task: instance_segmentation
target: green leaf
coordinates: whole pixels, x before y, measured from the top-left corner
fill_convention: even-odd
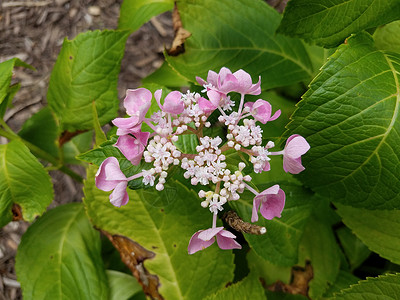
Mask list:
[[[345,254],[349,262],[352,271],[359,266],[367,259],[371,252],[366,246],[363,242],[362,242],[353,234],[349,228],[345,227],[340,227],[336,232],[341,244]]]
[[[73,137],[73,138],[63,145],[62,149],[63,153],[64,162],[68,164],[82,164],[81,160],[76,159],[77,156],[90,150],[92,146],[93,142],[93,131],[88,131]]]
[[[0,104],[0,118],[2,118],[3,120],[6,111],[8,107],[12,107],[12,101],[15,95],[19,90],[21,86],[20,82],[9,87],[8,93],[6,95],[3,100]]]
[[[169,66],[165,60],[161,67],[146,77],[141,80],[142,84],[155,84],[172,88],[177,88],[185,86],[189,86],[189,82],[183,77]]]
[[[128,29],[132,31],[135,31],[141,27],[145,23],[151,19],[152,17],[172,9],[174,6],[174,0],[124,0],[121,6],[119,19],[118,24],[118,29]]]
[[[123,55],[125,42],[129,35],[128,31],[90,31],[78,35],[73,41],[65,40],[51,75],[47,97],[48,102],[50,107],[60,119],[62,129],[73,131],[93,128],[92,102],[95,101],[100,123],[103,125],[116,116],[119,105],[117,90],[118,76]]]
[[[333,299],[337,300],[341,300],[376,299],[400,299],[400,274],[399,273],[395,274],[390,274],[379,276],[376,278],[368,278],[367,280],[361,281],[357,284],[348,289],[342,290],[341,293],[336,295]]]
[[[311,0],[291,0],[285,9],[282,21],[277,31],[292,37],[299,37],[305,39],[307,42],[330,48],[337,46],[353,33],[357,33],[365,29],[371,28],[391,22],[400,18],[400,3],[396,0]]]
[[[17,58],[13,58],[4,62],[0,63],[0,103],[3,101],[7,94],[8,94],[11,82],[13,68],[16,67],[23,67],[35,70],[34,69],[33,67],[25,63],[19,59]]]
[[[31,154],[26,146],[20,141],[14,140],[7,144],[0,145],[0,228],[12,220],[13,215],[11,211],[13,204],[17,204],[21,207],[24,220],[31,222],[38,216],[42,214],[53,199],[53,190],[50,177],[44,169],[42,165],[37,161],[36,157]]]
[[[18,251],[16,259],[16,266],[17,276],[22,288],[24,299],[108,299],[108,285],[100,254],[100,239],[99,234],[91,225],[85,213],[83,205],[79,203],[72,203],[60,206],[47,212],[32,225],[23,236]]]
[[[183,153],[188,153],[195,154],[199,153],[196,150],[196,146],[198,146],[198,137],[194,134],[187,134],[183,135],[180,135],[177,142],[174,142],[174,145]]]
[[[386,50],[395,52],[400,53],[400,21],[396,21],[377,28],[373,35],[375,42],[376,47],[381,50]]]
[[[340,263],[339,249],[332,231],[331,226],[328,221],[330,219],[325,216],[320,209],[315,209],[313,216],[309,218],[308,223],[304,230],[304,234],[299,247],[299,264],[303,266],[306,261],[310,261],[313,269],[313,278],[309,283],[309,297],[312,299],[317,299],[322,296],[335,281],[339,273]],[[320,205],[327,205],[327,201],[322,202],[322,198]]]
[[[251,274],[243,279],[243,280],[228,287],[220,290],[215,294],[204,298],[204,300],[225,300],[248,299],[266,299],[263,288],[260,281],[258,280],[257,276]]]
[[[108,282],[110,289],[110,300],[127,300],[134,295],[138,293],[142,292],[142,286],[137,282],[136,278],[131,275],[117,271],[111,270],[105,270],[108,278]]]
[[[59,135],[58,126],[55,119],[53,114],[48,107],[45,107],[42,109],[25,122],[22,127],[18,134],[20,136],[27,141],[33,144],[52,155],[54,157],[59,157],[59,151],[57,141]]]
[[[25,63],[16,57],[11,59],[0,63],[0,116],[2,119],[4,115],[7,108],[11,103],[12,99],[17,91],[19,90],[20,86],[19,84],[15,84],[10,87],[11,82],[12,74],[14,67],[23,67],[35,70],[33,67]]]
[[[98,115],[96,107],[95,102],[92,102],[92,106],[93,122],[93,126],[95,134],[95,141],[96,145],[98,145],[106,141],[107,140],[106,136],[101,127],[101,125],[98,118]]]
[[[328,289],[324,295],[324,297],[331,297],[336,293],[342,290],[343,289],[350,287],[350,285],[356,284],[360,279],[357,277],[348,272],[341,270],[340,270],[336,279],[332,286]]]
[[[381,256],[395,263],[400,264],[400,210],[371,210],[356,208],[335,203],[337,207],[337,212],[343,219],[343,221],[364,244],[371,250],[377,253]]]
[[[281,184],[281,188],[285,191],[286,197],[285,207],[280,218],[275,218],[271,220],[266,220],[259,214],[259,221],[255,224],[266,227],[267,233],[263,235],[256,235],[244,234],[244,235],[250,246],[260,257],[278,266],[292,266],[298,262],[298,247],[306,224],[311,212],[311,204],[312,194],[306,191],[301,187],[293,183]],[[230,202],[230,204],[244,221],[250,222],[254,195],[249,192],[244,192],[239,200]],[[270,183],[262,189],[272,186],[275,183]]]
[[[262,1],[245,0],[241,1],[235,1],[233,10],[231,0],[214,1],[210,0],[201,1],[179,1],[177,5],[184,28],[193,35],[185,41],[185,54],[173,57],[167,55],[166,60],[173,68],[190,81],[194,81],[196,75],[206,79],[209,69],[218,72],[224,66],[229,68],[233,71],[243,69],[254,76],[254,82],[260,74],[262,78],[262,89],[268,89],[280,86],[285,86],[300,81],[310,79],[313,73],[312,64],[302,41],[291,39],[275,34],[275,30],[280,22],[281,17],[275,10]]]
[[[143,262],[143,267],[147,269],[149,273],[157,275],[160,283],[159,292],[166,299],[201,299],[205,296],[212,293],[225,286],[227,282],[233,279],[233,258],[232,251],[222,251],[215,245],[192,255],[188,255],[187,246],[191,236],[198,230],[210,228],[212,215],[200,206],[201,201],[196,194],[178,182],[171,184],[176,190],[173,201],[161,208],[150,205],[149,202],[163,202],[160,198],[167,196],[152,189],[134,191],[128,190],[130,201],[125,207],[117,208],[109,204],[108,193],[98,190],[94,185],[94,177],[95,169],[90,166],[84,188],[85,196],[84,201],[90,218],[95,226],[110,233],[124,236],[134,241],[155,254],[152,259],[148,259]]]
[[[288,135],[294,133],[304,136],[312,147],[303,159],[306,170],[299,174],[299,179],[316,192],[347,205],[360,207],[385,209],[400,208],[400,167],[400,158],[397,150],[400,143],[400,120],[399,116],[400,104],[400,85],[399,81],[400,55],[379,51],[374,48],[372,39],[366,32],[349,39],[347,44],[341,46],[324,66],[322,71],[313,81],[292,117],[293,121],[288,126]]]
[[[276,281],[280,281],[286,284],[290,284],[291,274],[291,267],[287,266],[286,267],[278,266],[262,258],[252,249],[247,254],[248,265],[250,270],[258,275],[258,277],[261,277],[265,283],[265,285],[270,285],[276,282]]]

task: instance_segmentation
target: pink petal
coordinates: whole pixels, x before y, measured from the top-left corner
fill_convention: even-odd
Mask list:
[[[301,159],[300,157],[296,158],[292,158],[284,155],[283,158],[283,168],[285,172],[288,172],[292,174],[297,174],[301,172],[305,169],[303,165],[302,167]]]
[[[263,169],[263,171],[270,171],[271,167],[270,169],[270,164],[267,160],[264,164]]]
[[[132,116],[134,117],[124,118],[117,118],[111,121],[116,126],[120,128],[126,128],[126,129],[134,127],[138,125],[139,123],[139,118],[136,116]]]
[[[269,121],[273,121],[277,119],[281,114],[281,110],[279,110],[281,109],[277,110],[273,116],[269,119]]]
[[[182,113],[184,109],[184,103],[182,99],[182,94],[178,91],[173,91],[167,95],[164,101],[163,110],[163,111],[176,115]]]
[[[106,180],[110,181],[114,181],[117,180],[122,181],[126,180],[126,176],[124,175],[120,169],[119,163],[118,163],[117,159],[116,159],[111,162],[113,163],[107,163],[104,168],[105,168],[105,176]]]
[[[162,110],[163,109],[160,101],[161,100],[162,90],[163,89],[158,89],[160,90],[156,90],[154,93],[154,96],[158,104],[160,109]]]
[[[244,105],[244,107],[249,107],[249,111],[252,111],[254,103],[255,102],[246,102]]]
[[[148,90],[144,88],[140,88],[138,89],[128,89],[124,101],[124,106],[126,109],[128,115],[133,116],[138,116],[140,120],[144,120],[143,119],[151,105],[152,93]]]
[[[227,74],[225,78],[223,79],[220,77],[218,77],[218,85],[217,87],[218,91],[222,92],[222,93],[226,94],[237,89],[238,83],[238,82],[235,76],[231,74]]]
[[[116,185],[122,181],[120,180],[111,180],[107,179],[107,175],[106,172],[108,171],[108,167],[106,171],[106,167],[111,164],[115,164],[119,166],[118,160],[114,157],[108,157],[103,161],[98,170],[95,177],[95,183],[97,188],[104,191],[110,191],[116,187]]]
[[[266,190],[269,193],[260,193],[257,197],[261,197],[261,205],[260,212],[264,218],[270,220],[276,217],[280,217],[285,204],[285,194],[283,190],[279,188],[279,185],[274,185],[274,186]]]
[[[206,114],[208,114],[214,111],[217,107],[215,106],[209,101],[202,97],[200,97],[197,102],[198,102],[200,109]]]
[[[219,92],[214,90],[209,90],[208,92],[207,90],[207,95],[211,103],[216,107],[218,107],[220,105],[220,101],[223,95]]]
[[[196,81],[197,81],[199,85],[203,86],[204,85],[208,83],[200,77],[196,76]]]
[[[258,99],[254,104],[251,112],[254,118],[264,124],[265,124],[270,120],[272,108],[270,103],[267,101],[260,99]]]
[[[145,148],[145,145],[149,136],[149,132],[141,133],[140,131],[139,136],[143,139],[142,135],[144,134],[145,140],[141,140],[136,138],[129,135],[124,135],[119,137],[116,144],[114,146],[118,148],[127,159],[130,160],[133,165],[137,165],[141,162],[142,154]],[[144,145],[143,143],[144,141],[145,143]]]
[[[129,198],[128,194],[126,190],[127,186],[127,181],[123,181],[125,182],[120,182],[115,188],[114,190],[109,197],[110,201],[114,206],[119,207],[128,203],[129,199]]]
[[[214,237],[216,235],[222,230],[223,230],[223,227],[218,227],[214,228],[210,228],[206,230],[203,230],[199,235],[199,239],[203,240],[204,241],[208,241]]]
[[[198,238],[199,234],[204,230],[199,230],[201,231],[196,232],[191,238],[189,242],[188,248],[188,252],[189,254],[193,254],[198,251],[202,250],[210,246],[214,243],[215,239],[211,239],[207,241],[205,241],[201,239]]]
[[[218,74],[215,72],[211,70],[208,72],[207,81],[207,82],[212,84],[215,88],[217,86]]]
[[[261,202],[261,198],[256,196],[253,200],[252,214],[251,221],[252,222],[257,222],[258,220],[258,210],[260,206]]]
[[[297,134],[290,136],[287,141],[286,144],[284,151],[285,155],[295,158],[297,158],[304,154],[310,149],[310,145],[308,143],[305,138]]]
[[[235,91],[242,94],[246,94],[248,90],[252,87],[252,79],[250,75],[246,72],[241,69],[237,71],[232,74],[236,77],[238,83],[237,88],[236,87]]]
[[[223,230],[218,234],[217,235],[217,243],[220,249],[226,250],[231,249],[240,249],[243,247],[233,239],[237,237],[228,231],[224,230]]]
[[[261,93],[261,89],[260,84],[261,86],[261,76],[259,76],[259,81],[255,84],[253,84],[249,90],[248,89],[247,94],[254,95],[259,95]]]

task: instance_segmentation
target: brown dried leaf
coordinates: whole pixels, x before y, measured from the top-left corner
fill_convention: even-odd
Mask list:
[[[308,297],[309,283],[313,277],[313,270],[310,262],[306,262],[305,268],[298,266],[293,266],[291,274],[291,284],[286,284],[280,281],[278,281],[271,285],[267,287],[270,291],[277,292],[282,292],[292,294],[300,294]]]
[[[184,41],[191,36],[190,32],[183,28],[179,12],[176,5],[175,5],[172,16],[173,22],[173,26],[175,34],[172,44],[171,48],[167,51],[168,55],[172,56],[176,56],[182,53],[184,53]]]
[[[120,253],[121,259],[124,263],[131,271],[141,285],[145,294],[153,299],[165,299],[158,293],[159,282],[158,277],[149,273],[144,267],[143,262],[147,259],[152,259],[155,255],[154,253],[144,248],[140,245],[134,241],[126,237],[118,235],[112,235],[104,230],[100,231],[110,240],[113,245]]]

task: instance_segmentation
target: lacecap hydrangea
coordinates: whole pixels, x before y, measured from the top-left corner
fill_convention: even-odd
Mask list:
[[[232,73],[228,68],[222,68],[219,72],[209,71],[207,80],[197,77],[197,82],[204,87],[203,96],[198,93],[188,91],[184,94],[178,91],[171,92],[162,100],[162,90],[155,91],[153,95],[149,90],[142,88],[127,90],[124,105],[128,118],[117,118],[112,121],[117,128],[118,139],[115,145],[133,165],[139,165],[143,159],[152,167],[127,178],[120,168],[118,161],[115,157],[109,157],[103,161],[96,175],[96,186],[103,191],[113,191],[110,195],[110,202],[117,207],[128,204],[129,198],[126,190],[130,180],[141,178],[145,185],[154,186],[157,191],[163,190],[169,172],[175,166],[184,169],[183,175],[191,184],[205,186],[198,194],[202,208],[208,208],[212,214],[212,228],[198,231],[191,238],[187,250],[191,254],[213,245],[215,238],[220,249],[230,249],[241,248],[234,234],[216,225],[218,212],[223,210],[224,203],[240,199],[240,195],[246,189],[254,194],[251,222],[258,221],[258,211],[266,219],[270,220],[276,217],[280,217],[285,204],[285,194],[279,185],[274,185],[259,193],[251,186],[252,176],[242,173],[247,164],[243,160],[233,167],[226,163],[226,153],[234,149],[250,162],[255,173],[270,171],[270,161],[272,156],[283,155],[283,170],[296,175],[304,170],[300,157],[309,150],[310,146],[302,136],[295,134],[289,137],[283,150],[271,151],[275,146],[272,141],[263,144],[263,131],[258,123],[266,124],[277,119],[281,113],[280,109],[274,112],[271,105],[267,100],[259,99],[254,102],[245,102],[245,95],[259,95],[261,91],[261,77],[254,85],[249,74],[242,70]],[[219,114],[218,121],[226,127],[226,138],[205,136],[203,129],[211,126],[208,118],[216,110]],[[182,153],[176,145],[180,135],[192,134],[197,136],[198,142],[195,154]],[[146,119],[154,95],[159,110]],[[230,96],[230,92],[240,94],[240,101],[237,106]],[[142,132],[142,123],[146,123],[153,132]],[[237,111],[232,108],[237,107]]]

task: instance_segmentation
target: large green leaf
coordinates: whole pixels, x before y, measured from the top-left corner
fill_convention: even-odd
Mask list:
[[[248,299],[266,299],[263,288],[260,281],[258,280],[257,276],[251,274],[245,278],[241,281],[221,290],[219,290],[216,294],[206,297],[205,300],[225,300]]]
[[[89,215],[94,225],[114,235],[118,234],[129,238],[155,254],[153,258],[144,261],[143,266],[152,274],[157,275],[160,283],[159,292],[165,299],[201,299],[205,296],[218,290],[233,278],[233,258],[232,251],[222,251],[215,245],[192,255],[188,255],[187,246],[192,234],[201,229],[206,229],[210,227],[212,217],[209,211],[201,208],[198,196],[177,181],[171,188],[176,190],[165,193],[158,192],[154,189],[140,190],[136,191],[128,190],[130,201],[125,207],[117,208],[111,205],[108,198],[108,194],[97,189],[93,182],[95,169],[91,166],[88,171],[88,178],[85,184],[85,204]],[[157,203],[170,202],[162,207],[154,206],[149,203]],[[171,199],[164,201],[162,197]]]
[[[369,249],[377,253],[381,256],[395,263],[400,264],[400,210],[371,210],[356,208],[335,203],[338,213],[343,219],[343,221]]]
[[[380,27],[375,31],[373,35],[375,42],[376,47],[381,50],[386,50],[400,53],[400,21],[396,21],[391,23]]]
[[[311,212],[312,194],[308,192],[301,187],[293,183],[280,184],[286,195],[286,200],[285,207],[282,213],[282,217],[269,220],[265,219],[259,214],[259,221],[255,224],[266,227],[267,233],[263,235],[258,235],[244,234],[252,249],[262,258],[278,266],[292,266],[298,262],[298,248],[303,231]],[[254,195],[249,192],[244,192],[239,200],[230,202],[230,204],[238,213],[243,220],[250,222],[251,218],[253,201]],[[272,183],[263,187],[266,188],[273,185]]]
[[[53,199],[53,190],[50,177],[43,167],[29,151],[29,149],[21,142],[16,140],[0,146],[0,228],[13,219],[12,209],[13,204],[17,204],[21,207],[23,218],[31,223],[37,216],[42,214]]]
[[[342,290],[341,293],[336,295],[333,299],[338,300],[353,300],[376,299],[400,299],[400,274],[398,273],[396,274],[389,274],[380,276],[376,278],[368,278],[367,280],[361,281],[357,285],[353,285],[351,288]]]
[[[125,42],[129,35],[128,31],[91,31],[80,34],[72,41],[65,39],[61,50],[51,75],[47,97],[48,102],[50,107],[60,119],[62,128],[70,131],[74,131],[80,129],[89,129],[93,127],[92,101],[95,101],[100,123],[103,125],[116,116],[119,105],[117,90],[118,75],[120,71],[120,66],[124,51]]]
[[[21,284],[24,299],[33,299],[37,300],[44,299],[108,299],[109,294],[106,275],[100,255],[100,239],[99,234],[91,225],[85,213],[83,205],[79,203],[74,203],[60,206],[47,212],[31,226],[23,236],[17,253],[16,264],[17,277]]]
[[[329,288],[324,295],[324,297],[331,297],[336,293],[342,290],[343,289],[350,287],[350,285],[356,284],[359,280],[359,278],[346,271],[340,270],[338,274],[335,282]]]
[[[312,65],[307,52],[301,41],[274,34],[281,18],[275,10],[262,1],[245,0],[232,2],[228,0],[215,1],[211,0],[204,0],[200,1],[178,1],[177,5],[184,28],[193,35],[185,42],[185,54],[174,57],[167,56],[166,59],[171,66],[190,81],[194,81],[196,76],[207,77],[207,71],[212,70],[218,72],[221,67],[225,66],[234,71],[242,69],[257,77],[262,75],[262,88],[267,89],[279,86],[285,86],[300,81],[310,79],[313,72]]]
[[[329,207],[329,202],[324,199],[318,199],[320,203],[316,203],[313,214],[308,220],[302,239],[299,246],[299,264],[303,266],[306,261],[310,261],[313,271],[313,278],[309,283],[309,290],[308,294],[311,299],[317,299],[323,295],[328,289],[332,285],[336,282],[340,267],[340,251],[331,228],[332,224],[336,217]]]
[[[13,97],[15,93],[19,90],[20,86],[19,84],[14,85],[10,86],[11,82],[13,67],[23,67],[27,68],[34,69],[33,67],[25,63],[16,57],[11,59],[0,63],[0,117],[2,118],[8,105],[10,104]]]
[[[189,85],[188,81],[183,78],[183,77],[170,67],[168,63],[164,61],[163,65],[158,69],[141,80],[142,84],[157,84],[163,86],[170,87],[170,88],[174,87],[178,88],[184,86],[189,86]]]
[[[35,145],[55,157],[59,157],[59,151],[57,143],[57,139],[59,135],[58,126],[54,117],[51,111],[48,107],[45,107],[35,114],[23,124],[22,129],[17,134],[27,141]]]
[[[110,289],[110,300],[128,300],[134,295],[138,293],[142,292],[142,286],[137,282],[136,278],[131,275],[117,271],[111,270],[107,270],[106,272]]]
[[[355,235],[351,231],[348,227],[343,226],[336,231],[336,234],[340,242],[342,248],[345,254],[350,265],[351,270],[353,270],[360,266],[368,257],[372,253],[363,242]]]
[[[311,43],[327,47],[334,47],[340,44],[353,33],[357,33],[365,29],[371,28],[391,22],[400,18],[400,2],[397,0],[291,0],[286,7],[282,21],[278,29],[278,32],[294,37],[300,37]]]
[[[400,142],[400,120],[399,116],[400,100],[400,85],[399,81],[400,55],[379,51],[374,48],[372,39],[368,34],[364,33],[349,39],[347,44],[341,46],[324,66],[322,71],[311,84],[310,88],[304,96],[293,116],[293,120],[288,126],[290,133],[297,133],[305,137],[311,146],[303,161],[306,168],[298,177],[315,191],[345,204],[368,208],[400,208],[400,167],[400,157],[398,149]]]
[[[174,0],[124,0],[121,6],[119,19],[118,24],[118,29],[128,29],[134,31],[141,27],[145,23],[151,19],[151,17],[155,16],[159,14],[172,9],[174,5]]]

